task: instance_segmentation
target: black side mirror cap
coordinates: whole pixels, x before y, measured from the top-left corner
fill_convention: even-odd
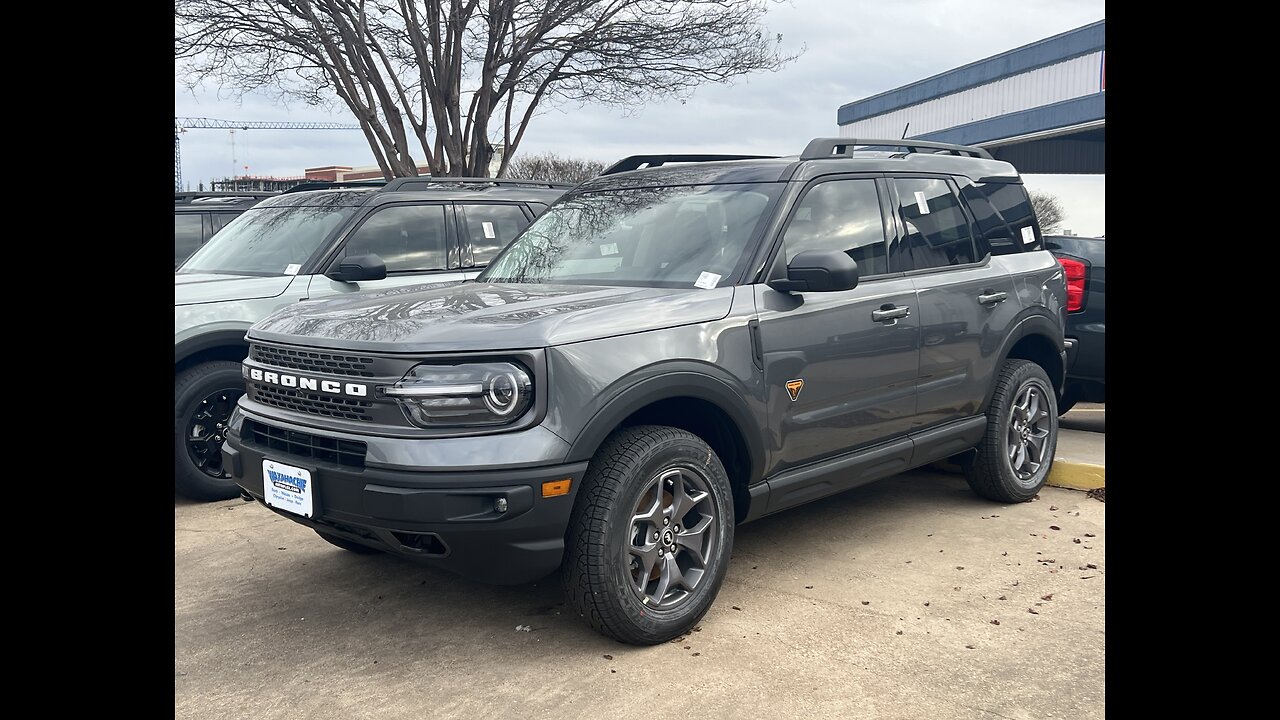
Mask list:
[[[856,287],[859,280],[858,264],[844,252],[836,250],[813,250],[798,253],[787,266],[787,278],[769,281],[768,285],[775,290],[781,292],[830,292],[848,290]]]
[[[352,282],[376,280],[384,279],[387,275],[385,262],[376,254],[370,253],[368,254],[343,257],[337,262],[337,267],[326,274],[331,279],[344,282]]]

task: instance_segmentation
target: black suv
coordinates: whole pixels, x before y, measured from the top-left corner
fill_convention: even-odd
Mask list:
[[[252,326],[243,371],[248,387],[232,416],[222,462],[247,496],[353,553],[388,551],[492,582],[528,583],[561,567],[570,605],[596,629],[628,643],[657,643],[685,633],[707,611],[725,577],[736,525],[940,459],[958,462],[976,493],[1000,502],[1026,502],[1040,489],[1053,462],[1064,360],[1065,274],[1043,241],[1016,169],[979,149],[921,141],[816,139],[797,157],[649,156],[629,157],[560,198],[471,283],[291,306]]]
[[[273,192],[187,192],[175,192],[175,268],[200,247],[215,233],[245,210],[255,205],[263,199],[278,194]]]

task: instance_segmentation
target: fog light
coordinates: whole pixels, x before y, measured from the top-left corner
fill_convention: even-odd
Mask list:
[[[548,481],[542,482],[542,496],[545,498],[565,495],[569,493],[572,480],[571,478],[561,479],[562,480]]]
[[[494,507],[495,511],[499,513],[505,513],[508,509],[508,502],[506,498],[498,498],[495,500]]]

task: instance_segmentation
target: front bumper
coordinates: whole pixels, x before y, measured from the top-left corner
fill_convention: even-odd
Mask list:
[[[404,557],[425,562],[483,582],[520,585],[546,576],[560,565],[564,551],[564,538],[576,494],[587,467],[587,462],[505,470],[424,471],[416,469],[368,466],[356,468],[289,454],[247,441],[238,427],[232,429],[222,449],[224,464],[241,490],[275,513],[317,530]],[[263,459],[274,460],[311,470],[313,487],[313,517],[308,518],[264,504]],[[546,499],[540,495],[543,481],[571,479],[570,493]],[[450,439],[422,439],[419,443],[448,443]],[[506,511],[498,511],[499,500],[505,500]],[[289,427],[265,418],[259,421]]]

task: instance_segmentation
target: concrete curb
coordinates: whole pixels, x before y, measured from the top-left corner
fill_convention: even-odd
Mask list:
[[[1085,491],[1105,487],[1105,466],[1101,465],[1063,460],[1057,457],[1046,481],[1047,485],[1063,488]],[[944,472],[957,473],[962,473],[961,468],[957,465],[943,461],[934,463],[930,467]]]

